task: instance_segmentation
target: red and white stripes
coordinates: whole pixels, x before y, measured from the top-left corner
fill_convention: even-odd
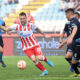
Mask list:
[[[33,34],[32,27],[33,26],[29,24],[25,26],[22,26],[20,25],[16,27],[18,29],[16,29],[19,36],[21,40],[22,44],[22,46],[23,50],[31,48],[37,45],[38,45],[38,43]],[[24,38],[23,34],[26,34],[27,35],[27,34],[31,36],[26,36]],[[21,32],[22,34],[20,34]]]

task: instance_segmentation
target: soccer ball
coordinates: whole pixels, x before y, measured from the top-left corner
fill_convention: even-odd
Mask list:
[[[20,60],[19,62],[18,60],[17,67],[22,70],[26,68],[26,62],[24,60]]]

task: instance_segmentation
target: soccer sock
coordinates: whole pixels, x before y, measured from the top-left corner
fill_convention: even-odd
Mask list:
[[[65,58],[67,62],[71,65],[71,62],[72,58]]]
[[[77,62],[77,65],[75,66],[80,67],[80,62]]]
[[[43,65],[39,62],[37,62],[35,63],[37,68],[38,68],[42,71],[46,70]]]
[[[78,67],[80,63],[78,61],[76,64],[76,67]]]
[[[0,53],[0,62],[2,62],[2,55],[4,54]]]
[[[79,74],[80,73],[77,67],[77,64],[72,64],[72,66],[76,74]]]
[[[42,59],[43,57],[43,61],[47,62],[47,59],[43,54]]]

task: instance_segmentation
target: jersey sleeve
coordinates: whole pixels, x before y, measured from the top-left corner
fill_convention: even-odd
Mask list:
[[[34,32],[35,32],[37,28],[32,22],[31,24],[33,33]]]
[[[76,18],[76,20],[74,19],[71,23],[72,28],[77,27],[79,26],[77,26],[78,22]]]
[[[2,26],[5,26],[5,22],[3,22]]]
[[[5,22],[2,20],[1,19],[0,25],[5,26]]]
[[[15,30],[16,31],[18,27],[18,24],[15,24],[9,27],[11,30]]]

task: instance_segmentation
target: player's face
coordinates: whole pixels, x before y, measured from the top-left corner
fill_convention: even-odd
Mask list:
[[[79,16],[76,14],[73,15],[78,19],[79,19]]]
[[[23,16],[19,16],[20,21],[22,25],[25,25],[26,23],[26,16],[24,14]]]
[[[69,21],[70,19],[70,13],[66,13],[66,17]]]

